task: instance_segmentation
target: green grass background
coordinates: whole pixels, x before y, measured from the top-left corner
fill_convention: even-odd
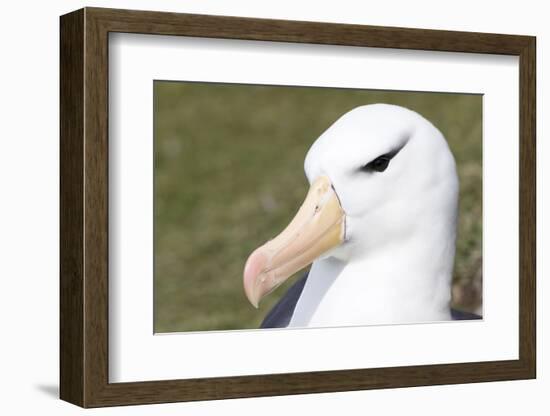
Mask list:
[[[356,106],[381,102],[401,105],[419,112],[440,129],[447,139],[456,159],[460,180],[460,212],[453,294],[455,305],[465,310],[479,310],[481,303],[482,98],[478,95],[398,92],[322,88],[264,86],[154,81],[155,151],[155,267],[154,272],[155,332],[240,329],[257,328],[265,315],[293,281],[288,282],[266,298],[257,311],[248,303],[242,288],[242,271],[247,257],[253,249],[278,233],[290,220],[303,200],[308,187],[303,170],[304,156],[314,140],[340,116]]]

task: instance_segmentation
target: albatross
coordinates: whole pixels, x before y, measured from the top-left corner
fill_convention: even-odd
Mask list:
[[[306,156],[304,166],[310,189],[302,205],[288,226],[277,236],[253,251],[246,262],[243,275],[244,291],[253,306],[257,307],[261,299],[279,286],[295,273],[311,264],[309,273],[292,286],[264,319],[261,327],[313,327],[426,322],[481,318],[476,315],[452,310],[450,306],[452,277],[455,252],[459,184],[454,158],[442,133],[429,121],[414,111],[399,106],[384,104],[373,104],[358,107],[344,114],[313,143]]]

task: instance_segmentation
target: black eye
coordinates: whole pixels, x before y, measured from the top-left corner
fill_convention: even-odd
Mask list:
[[[388,166],[391,159],[392,158],[388,155],[382,155],[370,162],[366,165],[361,168],[362,171],[371,171],[382,172],[386,170]]]

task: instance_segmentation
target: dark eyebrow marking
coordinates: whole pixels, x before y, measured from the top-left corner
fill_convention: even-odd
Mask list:
[[[376,171],[376,169],[373,169],[372,163],[380,159],[384,160],[387,164],[405,147],[406,143],[406,141],[403,145],[397,148],[392,150],[389,152],[378,156],[373,159],[360,167],[359,168],[358,170],[364,172],[369,172]],[[385,166],[383,170],[387,169],[386,168]]]
[[[396,156],[406,145],[408,142],[408,140],[407,140],[400,146],[396,148],[385,154],[386,157],[387,155],[390,159],[390,160]]]

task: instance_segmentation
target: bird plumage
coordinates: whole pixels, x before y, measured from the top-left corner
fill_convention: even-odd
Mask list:
[[[452,274],[454,263],[459,185],[454,158],[443,135],[433,124],[417,113],[402,107],[384,104],[376,104],[358,107],[343,115],[314,142],[307,154],[304,165],[306,175],[310,183],[317,184],[320,178],[326,178],[333,190],[345,215],[344,239],[314,260],[307,278],[299,280],[268,315],[263,324],[267,326],[284,324],[291,327],[356,325],[443,321],[458,317],[450,308]],[[270,271],[267,261],[264,273]]]

